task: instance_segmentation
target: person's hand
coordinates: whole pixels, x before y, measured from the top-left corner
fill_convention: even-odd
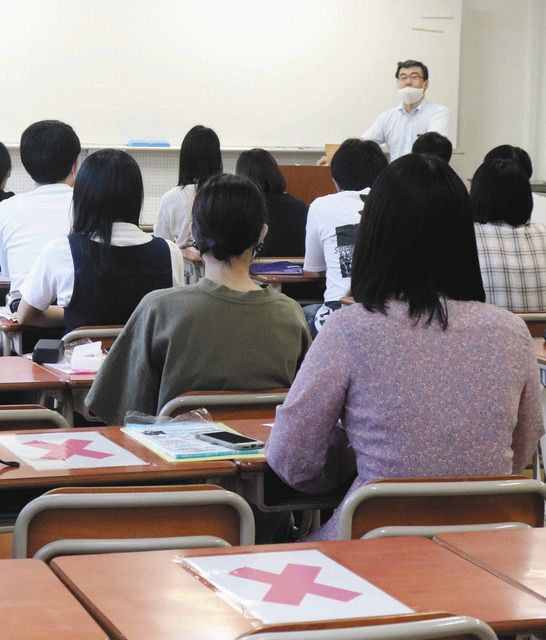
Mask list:
[[[329,162],[326,155],[323,155],[315,164],[315,166],[324,166],[329,165]]]

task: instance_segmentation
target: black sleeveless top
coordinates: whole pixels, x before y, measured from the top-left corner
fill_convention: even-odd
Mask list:
[[[80,326],[97,325],[125,324],[140,301],[151,290],[173,287],[170,248],[164,239],[154,237],[151,241],[144,244],[129,246],[110,246],[111,258],[109,267],[105,273],[99,273],[100,244],[83,237],[79,234],[70,234],[68,237],[74,265],[74,288],[70,302],[64,311],[66,333]]]

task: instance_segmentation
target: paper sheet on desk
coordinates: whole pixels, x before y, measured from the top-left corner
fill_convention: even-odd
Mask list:
[[[80,345],[74,347],[70,363],[71,368],[77,373],[83,372],[90,373],[94,373],[98,371],[104,360],[104,357],[102,353],[102,343],[99,341]]]
[[[32,434],[18,435],[10,434],[0,435],[0,444],[8,449],[23,462],[40,471],[47,470],[146,465],[149,464],[100,434],[93,432],[74,430],[70,432],[52,433],[42,433],[38,431]]]
[[[218,594],[233,607],[266,623],[319,620],[412,613],[413,611],[396,599],[317,550],[294,551],[213,556],[183,558],[182,564],[202,576],[218,590]]]

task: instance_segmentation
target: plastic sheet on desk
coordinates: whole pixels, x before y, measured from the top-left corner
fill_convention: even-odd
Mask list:
[[[259,553],[213,555],[178,558],[180,565],[208,586],[214,589],[221,598],[244,615],[268,623],[311,621],[411,613],[411,609],[374,585],[317,550],[305,550]]]

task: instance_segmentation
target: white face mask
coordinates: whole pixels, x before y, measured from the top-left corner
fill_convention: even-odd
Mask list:
[[[424,88],[418,88],[407,86],[397,90],[398,95],[401,100],[404,104],[413,104],[419,101],[423,97],[424,93]]]

